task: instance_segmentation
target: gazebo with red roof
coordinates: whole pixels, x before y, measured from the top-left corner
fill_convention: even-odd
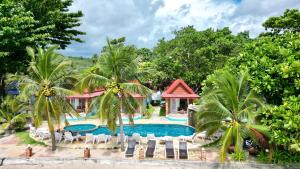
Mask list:
[[[172,113],[178,113],[183,114],[187,112],[188,105],[194,101],[195,99],[199,98],[199,95],[195,94],[193,90],[181,79],[177,79],[167,88],[165,92],[162,93],[162,97],[166,100],[166,115]]]

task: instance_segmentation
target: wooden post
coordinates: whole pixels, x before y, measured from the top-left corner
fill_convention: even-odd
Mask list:
[[[33,153],[32,152],[32,148],[29,144],[28,146],[25,150],[25,154],[26,158],[28,158],[32,157]]]
[[[144,154],[144,150],[142,146],[139,151],[139,159],[142,160],[145,158]]]
[[[90,158],[91,154],[90,155],[90,150],[87,146],[84,150],[84,158]]]

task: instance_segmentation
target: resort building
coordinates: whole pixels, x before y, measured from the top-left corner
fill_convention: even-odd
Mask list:
[[[83,113],[87,114],[92,112],[93,110],[94,109],[89,110],[90,106],[90,105],[92,102],[92,100],[101,95],[106,91],[103,89],[98,89],[93,92],[88,92],[88,90],[86,90],[81,94],[77,94],[70,96],[67,97],[67,98],[71,104],[79,113]],[[141,106],[138,108],[137,113],[143,114],[146,106],[144,97],[138,94],[132,94],[133,97],[138,101],[139,101]]]
[[[89,108],[93,98],[97,98],[95,97],[102,95],[104,93],[104,89],[98,89],[91,93],[88,92],[88,90],[83,90],[85,91],[81,94],[77,94],[70,96],[67,97],[67,98],[73,107],[80,113],[85,113],[85,114],[89,113]]]
[[[166,106],[165,104],[166,112],[166,116],[173,117],[181,117],[183,116],[187,118],[188,116],[187,109],[188,111],[188,105],[193,103],[195,99],[199,98],[199,95],[195,94],[193,90],[181,79],[176,79],[162,94],[162,98],[166,99],[165,100]]]

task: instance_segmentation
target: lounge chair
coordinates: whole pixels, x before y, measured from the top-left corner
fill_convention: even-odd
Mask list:
[[[37,136],[42,140],[47,139],[51,137],[50,133],[47,129],[43,128],[40,128],[36,130],[36,136]]]
[[[29,134],[34,137],[38,136],[37,135],[37,131],[35,127],[31,126],[30,127]]]
[[[156,140],[148,140],[147,145],[146,154],[145,152],[145,157],[151,157],[151,159],[154,155],[154,154],[156,147]]]
[[[132,135],[132,139],[136,141],[136,143],[140,144],[141,138],[139,133],[133,133]]]
[[[78,142],[80,135],[73,136],[71,132],[65,132],[64,137],[64,144],[66,141],[70,141],[72,144],[74,140],[77,140]]]
[[[89,143],[90,142],[94,144],[95,140],[94,135],[89,133],[86,133],[85,138],[85,144]]]
[[[118,132],[117,139],[117,143],[120,143],[121,141],[121,136]],[[124,144],[127,140],[128,138],[129,137],[124,134],[123,135],[123,138]]]
[[[165,157],[168,158],[175,158],[175,153],[173,141],[166,141],[165,144]]]
[[[135,146],[136,144],[136,140],[129,140],[128,143],[127,149],[125,153],[125,157],[133,157],[134,156]]]
[[[192,142],[193,145],[194,143],[194,139],[196,135],[196,133],[192,134],[194,135],[188,136],[179,136],[179,139],[182,141],[188,141]],[[206,137],[206,133],[205,132],[204,137]],[[201,134],[200,132],[198,135]]]
[[[57,132],[55,132],[55,140],[59,143],[61,143],[62,139],[63,138],[61,133]]]
[[[154,134],[147,134],[147,141],[151,140],[155,140],[155,138],[156,138]]]
[[[96,143],[104,142],[106,144],[107,143],[109,139],[109,135],[101,134],[98,135],[94,137],[97,138],[94,140],[98,142]]]
[[[178,154],[179,159],[188,159],[188,149],[187,142],[185,141],[179,141],[179,145]]]

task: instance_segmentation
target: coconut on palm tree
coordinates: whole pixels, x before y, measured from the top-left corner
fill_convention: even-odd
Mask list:
[[[212,83],[208,90],[201,99],[200,104],[200,109],[197,115],[197,128],[202,131],[205,130],[210,136],[219,130],[225,130],[220,140],[220,159],[222,163],[226,158],[226,152],[229,146],[234,146],[234,151],[237,153],[241,153],[243,140],[249,136],[259,143],[266,144],[266,136],[268,135],[267,128],[256,123],[255,118],[259,109],[264,107],[263,99],[256,95],[254,91],[250,89],[248,83],[249,76],[245,71],[236,76],[228,72],[219,72],[211,79]]]
[[[71,65],[71,61],[66,59],[62,56],[55,52],[58,46],[54,46],[45,50],[39,47],[36,54],[33,48],[28,47],[27,50],[28,55],[32,58],[29,66],[28,75],[23,75],[19,76],[17,75],[10,77],[13,79],[18,79],[18,83],[21,90],[20,97],[26,98],[27,100],[31,100],[33,106],[32,109],[32,117],[34,121],[35,126],[37,127],[46,119],[51,136],[52,148],[53,152],[56,148],[55,141],[55,124],[59,125],[61,121],[61,117],[66,113],[70,114],[77,115],[76,111],[71,105],[65,98],[67,96],[74,93],[65,86],[70,86],[70,84],[66,84],[71,77],[69,77],[71,74],[69,67]]]
[[[128,114],[130,121],[133,123],[132,116],[136,111],[140,104],[132,95],[135,94],[139,94],[145,96],[149,94],[150,90],[146,87],[138,83],[131,83],[130,81],[135,79],[135,75],[137,71],[137,60],[135,54],[134,48],[130,46],[126,46],[121,42],[115,43],[107,40],[107,45],[104,49],[97,62],[95,66],[87,71],[83,76],[78,85],[81,90],[87,89],[92,90],[96,88],[104,88],[105,90],[104,94],[93,101],[92,106],[95,106],[100,119],[106,121],[107,125],[112,131],[116,131],[118,121],[120,129],[121,145],[121,150],[124,151],[124,143],[123,139],[124,133],[123,127],[122,114]]]

